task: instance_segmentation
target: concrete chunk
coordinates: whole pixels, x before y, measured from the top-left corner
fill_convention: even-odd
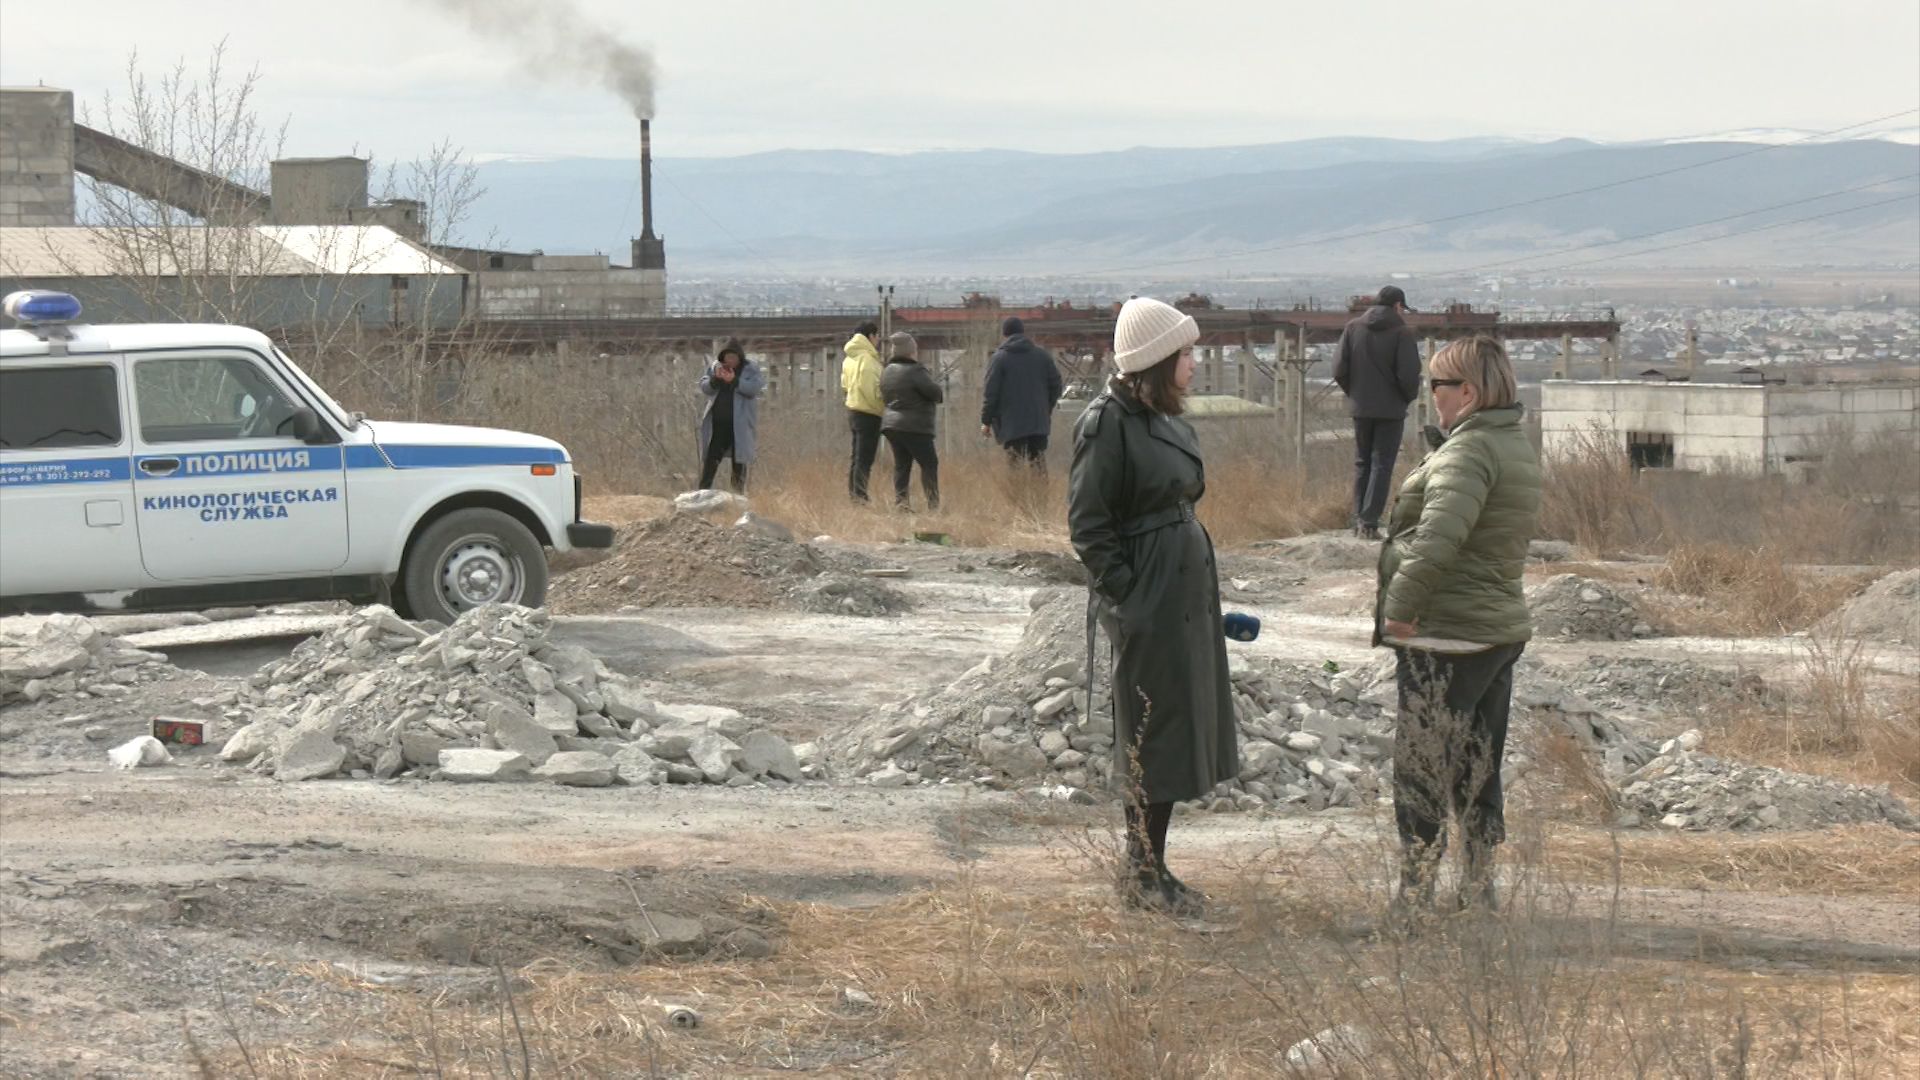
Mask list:
[[[626,746],[611,757],[616,777],[620,782],[635,786],[660,784],[667,781],[668,766],[637,746]]]
[[[514,751],[471,748],[455,748],[441,751],[439,758],[439,778],[455,782],[486,782],[519,779],[526,777],[530,772],[528,758]]]
[[[755,777],[770,776],[796,783],[801,777],[800,764],[796,753],[785,740],[770,732],[760,731],[748,735],[741,747],[740,769]]]
[[[552,733],[537,723],[524,711],[504,703],[494,702],[484,708],[481,713],[487,729],[501,749],[523,755],[529,763],[543,763],[557,751],[557,744]]]
[[[303,725],[282,741],[278,752],[273,775],[277,781],[295,782],[322,778],[333,775],[340,770],[346,759],[346,750],[334,741],[332,725]]]
[[[566,786],[603,787],[613,783],[615,772],[612,760],[603,754],[587,751],[568,751],[556,753],[532,772],[535,778]]]
[[[572,734],[578,731],[578,709],[573,699],[568,694],[557,692],[541,695],[535,700],[534,724],[552,735]]]
[[[706,779],[713,783],[724,783],[740,765],[742,758],[742,749],[738,744],[716,732],[708,731],[695,738],[689,746],[687,752],[689,760],[700,769]]]

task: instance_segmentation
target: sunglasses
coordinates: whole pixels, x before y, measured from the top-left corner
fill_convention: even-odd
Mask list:
[[[1429,378],[1429,392],[1437,392],[1441,387],[1460,386],[1465,385],[1466,380],[1454,378]]]

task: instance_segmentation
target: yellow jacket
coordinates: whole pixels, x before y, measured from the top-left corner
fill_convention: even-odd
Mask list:
[[[880,389],[882,365],[876,346],[865,336],[857,333],[844,346],[845,355],[841,375],[842,386],[846,393],[846,405],[848,409],[877,416],[884,415],[884,403]]]

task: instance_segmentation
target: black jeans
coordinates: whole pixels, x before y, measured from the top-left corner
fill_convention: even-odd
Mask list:
[[[722,458],[733,457],[734,451],[733,439],[731,431],[714,431],[711,436],[703,458],[699,489],[708,489],[712,487]],[[734,457],[731,471],[733,491],[744,494],[746,488],[747,466]]]
[[[1505,839],[1501,769],[1510,713],[1514,666],[1524,649],[1524,643],[1495,646],[1474,654],[1443,654],[1421,649],[1396,648],[1399,709],[1394,742],[1394,793],[1396,822],[1402,844],[1436,857],[1445,845],[1444,827],[1449,810],[1460,822],[1468,844],[1498,844]]]
[[[913,466],[917,463],[921,470],[921,482],[928,510],[939,508],[938,458],[934,435],[926,434],[886,431],[885,436],[893,458],[893,476],[896,501],[901,508],[910,506],[909,487]]]
[[[876,415],[848,409],[849,427],[851,435],[851,451],[849,473],[849,495],[856,501],[867,501],[870,475],[877,455],[880,438],[882,417]]]
[[[1003,446],[1012,463],[1028,465],[1042,472],[1046,472],[1046,456],[1050,436],[1043,434],[1018,438],[1007,441]]]
[[[1378,526],[1388,496],[1393,473],[1405,427],[1405,419],[1373,419],[1355,417],[1353,422],[1356,451],[1353,500],[1356,525]]]

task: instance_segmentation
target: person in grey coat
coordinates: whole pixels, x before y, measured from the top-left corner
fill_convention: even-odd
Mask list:
[[[701,418],[698,434],[702,462],[699,488],[712,488],[722,458],[732,458],[732,487],[735,492],[745,493],[748,469],[754,459],[757,447],[757,422],[759,399],[767,384],[762,369],[747,359],[743,346],[737,341],[729,341],[698,380],[698,387],[708,401]]]
[[[880,387],[885,406],[880,428],[893,456],[896,503],[903,509],[909,508],[909,486],[914,463],[920,464],[922,485],[929,511],[939,509],[938,455],[935,443],[937,405],[944,401],[944,390],[917,358],[917,341],[907,332],[895,332],[889,339],[891,357],[881,373]]]
[[[1011,315],[1002,324],[1003,343],[990,360],[984,391],[981,421],[983,434],[993,436],[1015,463],[1027,464],[1044,471],[1054,409],[1063,393],[1064,383],[1053,355],[1026,336],[1023,321]]]
[[[1356,534],[1368,539],[1380,539],[1379,524],[1389,493],[1409,407],[1418,397],[1421,366],[1417,342],[1402,316],[1409,311],[1404,291],[1395,285],[1381,288],[1375,305],[1347,324],[1339,341],[1333,379],[1349,399],[1356,449],[1353,489],[1354,525]]]
[[[1165,865],[1166,836],[1175,803],[1205,795],[1238,774],[1237,734],[1215,560],[1210,538],[1196,518],[1194,505],[1206,491],[1204,466],[1194,429],[1180,417],[1193,369],[1192,346],[1200,334],[1193,318],[1158,300],[1135,298],[1124,305],[1117,325],[1115,359],[1121,372],[1089,406],[1075,427],[1068,519],[1071,541],[1090,578],[1089,617],[1103,626],[1114,648],[1111,694],[1115,735],[1113,777],[1123,788],[1127,806],[1129,875],[1121,884],[1128,902],[1181,915],[1199,914],[1204,898],[1173,875]]]

